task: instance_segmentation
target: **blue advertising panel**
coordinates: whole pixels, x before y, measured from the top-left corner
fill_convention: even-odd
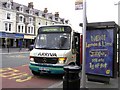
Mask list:
[[[86,72],[87,74],[91,74],[105,76],[112,77],[113,75],[113,54],[114,56],[113,52],[114,36],[114,32],[113,30],[115,29],[104,29],[100,30],[99,29],[95,30],[87,30],[86,33]]]

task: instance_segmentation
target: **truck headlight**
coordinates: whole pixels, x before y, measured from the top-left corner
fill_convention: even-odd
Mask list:
[[[34,58],[30,56],[30,61],[33,62],[34,62]]]
[[[59,58],[58,60],[60,64],[64,64],[67,58]]]

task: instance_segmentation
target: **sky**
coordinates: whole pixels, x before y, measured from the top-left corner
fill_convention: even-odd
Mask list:
[[[81,28],[79,27],[79,23],[82,23],[83,21],[83,10],[75,10],[75,0],[13,0],[13,1],[27,6],[29,2],[33,2],[34,6],[35,9],[42,10],[43,12],[44,8],[48,8],[48,12],[51,13],[59,12],[59,14],[61,18],[65,18],[66,20],[68,19],[73,27],[75,30],[76,28],[76,30],[81,32]],[[111,21],[115,21],[118,25],[118,5],[114,5],[117,4],[120,0],[86,0],[87,8],[86,6],[86,11],[88,23],[93,22],[98,22]]]

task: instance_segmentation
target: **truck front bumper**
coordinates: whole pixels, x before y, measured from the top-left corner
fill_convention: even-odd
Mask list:
[[[29,68],[33,71],[43,73],[57,74],[63,74],[64,73],[63,66],[59,66],[55,65],[57,66],[53,65],[55,66],[51,65],[46,65],[34,64],[30,63],[29,66]]]

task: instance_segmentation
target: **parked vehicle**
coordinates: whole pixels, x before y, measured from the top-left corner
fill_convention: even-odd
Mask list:
[[[38,75],[40,73],[60,74],[64,73],[63,66],[66,65],[80,65],[80,58],[81,54],[80,50],[80,46],[83,46],[81,45],[80,44],[80,33],[74,31],[71,26],[62,24],[64,25],[59,25],[41,26],[38,30],[38,34],[36,38],[35,43],[34,49],[30,52],[30,62],[29,67],[32,72],[34,75]]]
[[[34,46],[34,44],[31,44],[28,48],[29,51],[33,50]]]

